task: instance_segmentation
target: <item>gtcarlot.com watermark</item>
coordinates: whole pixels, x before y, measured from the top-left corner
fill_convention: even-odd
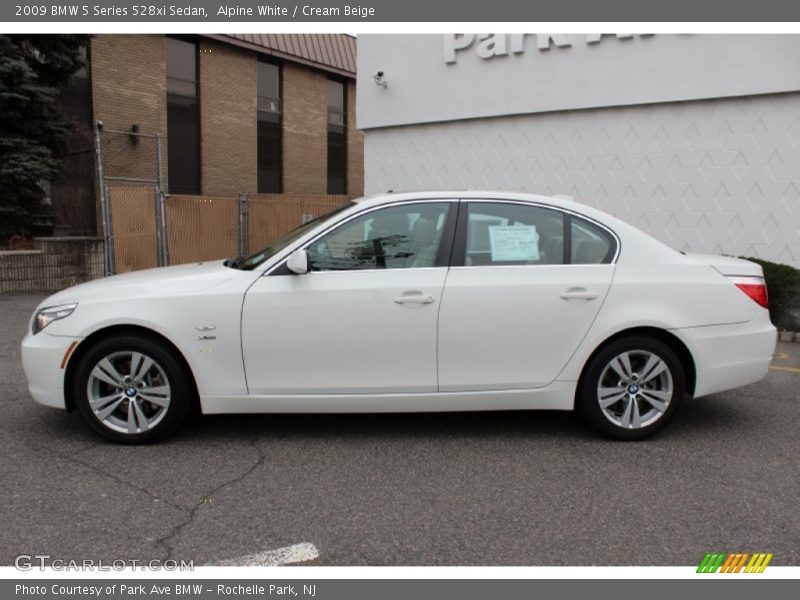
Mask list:
[[[169,559],[162,560],[158,559],[147,560],[127,559],[100,560],[88,559],[65,559],[55,558],[50,555],[42,554],[21,554],[16,557],[14,563],[15,568],[22,571],[39,570],[72,571],[122,571],[131,569],[138,570],[189,571],[195,570],[193,560],[188,561]]]

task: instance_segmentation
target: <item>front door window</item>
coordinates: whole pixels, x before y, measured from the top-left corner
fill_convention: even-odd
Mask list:
[[[432,267],[436,265],[446,220],[449,202],[435,203],[417,203],[390,207],[369,212],[346,223],[312,243],[308,248],[311,271],[343,271],[373,269],[400,269]]]

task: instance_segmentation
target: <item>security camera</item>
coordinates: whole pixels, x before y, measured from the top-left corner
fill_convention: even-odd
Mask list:
[[[380,87],[387,88],[389,83],[385,80],[383,71],[378,71],[374,76],[373,74],[373,79],[376,85]]]

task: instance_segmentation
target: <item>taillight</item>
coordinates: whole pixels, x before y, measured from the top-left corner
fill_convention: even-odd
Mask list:
[[[766,283],[762,277],[739,276],[728,278],[742,291],[754,301],[765,309],[769,309],[768,293]]]

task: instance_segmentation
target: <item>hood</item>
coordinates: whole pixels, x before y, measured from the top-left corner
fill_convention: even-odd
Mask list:
[[[759,264],[743,259],[728,256],[690,253],[686,253],[685,257],[692,262],[700,264],[707,264],[725,276],[750,276],[763,277],[763,269]]]
[[[195,293],[212,288],[225,281],[248,272],[225,267],[222,260],[216,261],[180,265],[130,272],[91,281],[68,288],[49,297],[42,304],[51,305],[74,302],[85,300],[144,297],[155,294],[163,295]]]

